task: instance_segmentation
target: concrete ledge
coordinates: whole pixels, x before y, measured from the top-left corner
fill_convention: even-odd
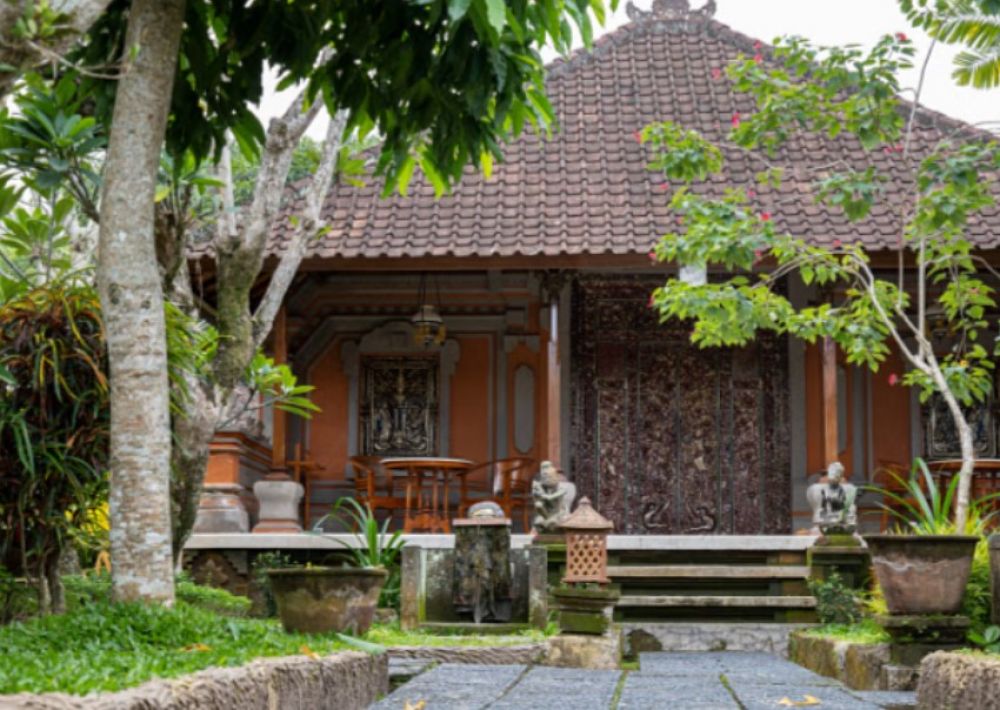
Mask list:
[[[393,647],[388,649],[389,661],[410,660],[417,660],[457,664],[508,665],[531,664],[537,662],[546,651],[546,643],[531,643],[507,646],[457,646],[441,647],[409,646]]]
[[[608,539],[608,551],[749,551],[772,552],[804,551],[811,547],[817,538],[811,535],[611,535]],[[347,533],[316,534],[305,532],[296,534],[204,533],[191,535],[186,545],[186,550],[271,550],[275,549],[294,550],[340,550],[358,545],[355,535]],[[452,549],[454,545],[454,534],[407,534],[402,536],[407,544],[429,549]],[[512,537],[512,548],[518,549],[531,545],[531,535],[515,533]]]
[[[799,632],[793,632],[789,640],[788,655],[790,660],[818,674],[839,680],[852,689],[861,690],[885,690],[882,681],[882,668],[890,663],[890,648],[888,643],[862,644],[812,636]]]
[[[388,660],[385,654],[377,656],[355,652],[344,652],[318,659],[302,656],[256,660],[244,666],[232,668],[211,668],[189,675],[167,680],[156,680],[119,692],[77,696],[59,693],[0,696],[0,708],[8,710],[165,710],[312,710],[319,708],[334,710],[363,710],[388,691]]]
[[[995,710],[1000,709],[1000,658],[950,652],[935,652],[923,659],[920,668],[920,677],[917,694],[918,710]]]
[[[625,654],[630,657],[637,657],[639,653],[655,651],[685,652],[692,651],[754,651],[771,653],[783,657],[788,655],[789,633],[812,625],[764,622],[756,623],[737,622],[731,623],[666,622],[624,622],[619,624],[625,640]]]

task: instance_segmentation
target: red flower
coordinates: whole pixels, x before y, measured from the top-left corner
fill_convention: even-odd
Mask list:
[[[831,245],[835,248],[839,248],[843,245],[840,239],[834,239]]]
[[[651,293],[649,298],[648,305],[649,308],[653,308],[655,305],[655,293]]]
[[[711,75],[714,80],[719,80],[722,76],[722,70],[716,67],[711,70]]]
[[[760,220],[764,222],[767,222],[771,220],[771,213],[765,211],[760,214]]]
[[[891,373],[888,378],[888,383],[890,386],[894,386],[900,381],[896,373]]]
[[[763,62],[763,58],[761,54],[757,53],[753,58],[753,60],[756,64],[760,64]]]
[[[762,257],[762,250],[758,249],[754,250],[754,257],[755,255],[754,263],[757,263],[761,261]]]
[[[655,251],[650,251],[648,254],[649,259],[654,262],[658,261],[657,255],[656,255]]]
[[[682,216],[678,216],[677,219],[677,224],[682,225],[684,224],[684,219]]]
[[[735,112],[732,116],[731,123],[734,128],[739,127],[741,121],[740,112]]]
[[[902,153],[904,152],[904,148],[903,144],[896,144],[894,147],[895,152]]]
[[[643,139],[642,136],[641,132],[637,130],[633,134],[634,137],[637,142],[641,143]]]
[[[760,40],[758,40],[754,42],[753,47],[755,50],[759,50],[762,48],[763,44]]]
[[[897,32],[895,35],[896,40],[899,42],[904,42],[908,41],[908,38],[906,34],[902,32]]]
[[[657,189],[663,192],[669,191],[670,187],[669,183],[662,183],[657,186]]]
[[[889,146],[885,146],[882,151],[886,154],[892,154],[893,152],[893,148]]]
[[[746,195],[748,199],[753,199],[756,195],[755,191],[752,189],[750,189],[746,191]]]

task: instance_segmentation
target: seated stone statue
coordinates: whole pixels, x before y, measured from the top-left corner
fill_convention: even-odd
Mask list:
[[[546,534],[561,533],[560,524],[569,514],[576,495],[576,486],[560,473],[551,461],[542,461],[538,474],[532,484],[532,495],[535,514],[533,520],[533,528],[537,533]]]
[[[857,528],[857,510],[856,506],[857,488],[853,484],[843,481],[844,469],[842,464],[836,461],[829,464],[825,481],[814,483],[807,488],[806,496],[813,513],[814,532],[820,532],[824,534],[852,534]]]

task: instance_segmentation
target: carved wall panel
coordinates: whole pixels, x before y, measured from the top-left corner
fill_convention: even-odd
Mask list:
[[[437,384],[438,363],[436,358],[366,357],[363,362],[362,404],[360,414],[362,438],[361,448],[364,455],[385,456],[432,456],[437,454],[437,428],[439,395]]]
[[[660,324],[646,304],[656,280],[625,277],[581,276],[574,285],[572,323],[571,472],[582,494],[590,496],[601,513],[614,521],[616,532],[662,534],[730,533],[744,534],[789,532],[791,527],[789,459],[787,347],[785,338],[764,336],[746,349],[700,349],[688,342],[689,330],[677,321]]]

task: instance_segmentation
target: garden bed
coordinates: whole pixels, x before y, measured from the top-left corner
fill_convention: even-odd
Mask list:
[[[796,663],[821,675],[837,679],[852,689],[861,690],[876,690],[887,689],[882,669],[890,664],[890,648],[887,635],[878,627],[869,622],[856,625],[835,625],[794,632],[789,637],[789,658]]]

